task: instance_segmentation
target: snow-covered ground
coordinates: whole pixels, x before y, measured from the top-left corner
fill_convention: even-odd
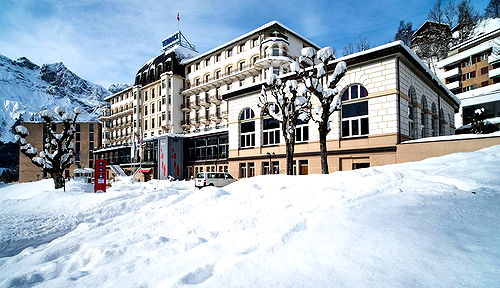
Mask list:
[[[476,152],[454,154],[418,162],[384,166],[325,175],[287,176],[283,175],[261,176],[239,181],[221,189],[213,188],[195,189],[192,182],[153,181],[146,183],[131,183],[127,178],[114,184],[107,193],[92,194],[92,187],[70,181],[67,192],[53,190],[51,180],[5,186],[0,189],[0,266],[0,287],[175,287],[183,286],[218,287],[497,287],[500,282],[500,145]]]

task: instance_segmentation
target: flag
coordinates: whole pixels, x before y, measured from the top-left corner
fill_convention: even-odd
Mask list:
[[[180,19],[180,16],[178,11],[177,16],[177,20],[179,23]]]

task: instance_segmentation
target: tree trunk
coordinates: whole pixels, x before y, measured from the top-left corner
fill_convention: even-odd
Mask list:
[[[291,141],[286,141],[286,159],[287,161],[286,166],[287,175],[293,175],[293,171],[294,153],[294,143]]]
[[[64,188],[65,184],[65,180],[61,172],[56,172],[50,175],[52,176],[54,183],[55,189],[57,189]]]
[[[322,174],[328,174],[329,172],[328,164],[327,151],[326,137],[328,133],[328,131],[326,125],[328,125],[328,122],[322,121],[324,122],[319,123],[319,134],[320,148],[321,166]]]

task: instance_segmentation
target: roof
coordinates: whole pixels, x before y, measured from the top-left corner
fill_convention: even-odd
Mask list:
[[[412,35],[412,37],[422,30],[425,26],[433,24],[439,25],[446,26],[449,28],[450,28],[448,24],[436,22],[437,21],[426,20],[419,28],[415,30],[415,31]]]
[[[105,100],[105,101],[110,99],[116,97],[116,96],[126,92],[129,90],[130,90],[134,87],[132,86],[134,85],[130,86],[111,95],[105,97],[103,100]]]
[[[321,48],[303,36],[294,31],[283,24],[277,21],[271,21],[241,36],[214,48],[197,56],[182,61],[182,64],[188,64],[198,60],[206,56],[224,48],[232,45],[254,34],[272,26],[277,25],[286,30],[300,39],[301,39],[317,49]]]

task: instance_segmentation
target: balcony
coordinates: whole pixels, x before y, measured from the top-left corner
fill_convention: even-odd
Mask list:
[[[181,105],[181,111],[184,112],[189,112],[191,109],[189,103],[184,103],[182,104]]]
[[[446,84],[446,87],[451,90],[456,89],[461,87],[461,85],[460,81],[456,81],[454,82],[453,82]]]
[[[194,109],[198,109],[200,108],[199,101],[198,99],[194,100],[191,100],[190,105],[190,107]]]
[[[493,65],[495,63],[500,61],[500,55],[492,53],[492,54],[488,56],[488,63],[489,65]]]
[[[205,115],[205,116],[201,118],[201,123],[205,124],[206,125],[210,124],[210,119],[209,115]]]
[[[489,78],[493,78],[498,77],[500,76],[500,67],[498,68],[496,68],[488,71]]]
[[[220,114],[216,113],[211,113],[210,116],[210,120],[214,121],[216,123],[220,123],[222,121],[221,116]]]
[[[160,122],[162,128],[170,129],[172,125],[171,124],[168,120],[161,120],[161,124]]]
[[[208,96],[206,92],[203,96],[200,96],[200,105],[204,107],[209,107],[211,104]]]
[[[220,114],[221,117],[225,119],[228,119],[228,112],[226,111],[222,111]]]
[[[215,95],[211,95],[210,98],[210,102],[217,105],[221,103],[222,99],[220,95],[216,94]]]
[[[195,117],[196,118],[190,118],[190,123],[192,126],[199,127],[200,125],[199,118]]]
[[[191,126],[190,121],[182,120],[181,123],[181,127],[184,129],[189,129]]]
[[[442,74],[443,79],[446,79],[454,77],[460,75],[460,71],[458,67],[452,69],[448,71],[447,71]]]

